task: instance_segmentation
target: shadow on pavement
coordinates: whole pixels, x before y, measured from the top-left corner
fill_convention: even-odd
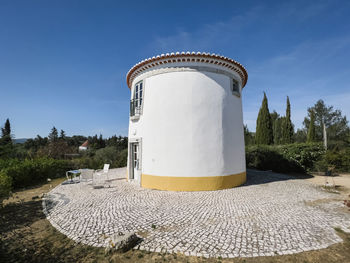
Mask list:
[[[264,171],[249,169],[247,169],[247,182],[243,185],[242,186],[256,185],[260,184],[264,184],[278,181],[282,181],[300,179],[305,179],[313,177],[310,175],[301,175],[295,176],[284,174],[277,173],[270,171]]]

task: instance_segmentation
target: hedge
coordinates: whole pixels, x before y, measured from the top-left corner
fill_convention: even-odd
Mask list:
[[[12,187],[12,182],[11,178],[4,173],[5,172],[0,171],[0,207],[3,199],[8,197],[10,194]]]
[[[250,146],[246,147],[246,163],[247,167],[252,168],[263,170],[271,170],[276,172],[291,173],[306,173],[314,169],[317,161],[321,159],[324,154],[323,148],[321,144],[309,144],[303,143],[301,144],[293,144],[277,146],[260,145]]]
[[[342,149],[340,150],[336,149],[328,151],[327,152],[324,157],[319,161],[316,164],[319,171],[332,170],[336,172],[350,172],[350,148],[345,148],[347,149]]]
[[[30,186],[47,180],[47,178],[57,178],[65,175],[65,172],[73,168],[72,162],[65,160],[58,160],[47,158],[40,158],[36,159],[28,159],[22,160],[14,159],[6,161],[2,160],[0,164],[1,173],[5,176],[11,178],[12,182],[12,187],[15,188]]]
[[[127,158],[128,150],[126,149],[119,151],[114,147],[105,147],[94,152],[92,156],[89,156],[89,153],[80,158],[76,159],[73,160],[75,166],[81,168],[101,169],[105,163],[109,163],[111,168],[125,167],[127,164]]]

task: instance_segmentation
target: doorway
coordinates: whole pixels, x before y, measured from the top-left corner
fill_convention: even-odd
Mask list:
[[[138,142],[134,142],[130,144],[131,152],[131,160],[130,175],[130,179],[136,179],[134,178],[138,175],[138,171],[140,167],[140,157],[139,144]]]

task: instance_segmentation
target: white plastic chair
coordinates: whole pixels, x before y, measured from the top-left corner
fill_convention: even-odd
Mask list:
[[[101,170],[96,170],[93,174],[93,188],[100,188],[104,187],[105,182],[109,182],[109,178],[108,173],[109,175],[109,170],[110,164],[104,164],[104,168]]]
[[[92,169],[82,169],[78,170],[80,171],[80,181],[88,181],[93,180],[93,176],[94,170]]]

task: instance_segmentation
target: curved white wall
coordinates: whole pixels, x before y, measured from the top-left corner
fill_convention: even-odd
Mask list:
[[[164,69],[160,66],[156,69],[150,70],[136,77],[132,84],[132,88],[140,79],[144,81],[143,113],[137,121],[130,120],[129,127],[129,141],[138,138],[142,140],[141,163],[141,169],[139,174],[135,176],[135,180],[141,180],[141,174],[169,177],[211,177],[232,175],[245,172],[245,155],[241,98],[231,94],[231,78],[233,77],[242,85],[241,80],[233,71],[223,75],[221,71],[215,72],[218,66],[211,66],[211,70],[203,70],[183,67],[179,68],[170,67],[171,70]]]

